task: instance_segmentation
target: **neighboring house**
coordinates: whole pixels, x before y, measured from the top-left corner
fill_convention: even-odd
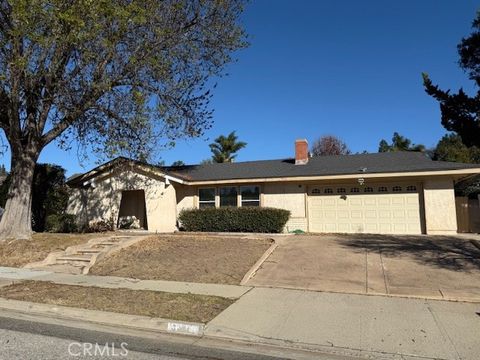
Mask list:
[[[117,158],[86,173],[69,179],[67,183],[73,188],[68,211],[77,215],[81,223],[104,219],[112,219],[116,221],[123,216],[136,216],[144,229],[160,232],[170,232],[176,229],[178,212],[187,208],[234,206],[256,206],[282,208],[291,210],[291,217],[286,226],[286,232],[298,229],[311,232],[328,232],[398,234],[452,234],[457,232],[454,187],[455,182],[480,173],[480,165],[433,161],[420,152],[400,152],[314,157],[309,159],[307,140],[297,140],[295,144],[295,158],[290,159],[224,163],[174,167],[159,167],[122,158]]]

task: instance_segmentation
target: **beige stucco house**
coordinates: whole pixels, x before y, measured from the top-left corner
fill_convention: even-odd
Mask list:
[[[182,166],[178,167],[159,167],[119,157],[88,172],[69,179],[68,183],[72,190],[69,206],[69,212],[76,215],[79,223],[84,224],[94,221],[111,219],[116,222],[123,216],[134,216],[139,219],[142,227],[155,232],[171,232],[177,229],[177,216],[182,209],[193,208],[231,206],[257,206],[283,208],[291,211],[291,217],[286,226],[286,231],[301,230],[309,232],[403,234],[452,234],[457,232],[454,186],[455,182],[480,174],[480,165],[433,161],[421,153],[402,152],[314,157],[309,157],[307,140],[297,140],[295,144],[295,158],[290,159]]]

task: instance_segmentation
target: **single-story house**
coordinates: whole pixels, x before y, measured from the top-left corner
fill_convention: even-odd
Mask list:
[[[296,140],[295,145],[295,158],[231,163],[220,163],[171,167],[156,166],[123,158],[117,158],[83,174],[70,178],[67,183],[72,189],[68,212],[76,215],[80,224],[109,218],[116,223],[121,216],[136,216],[143,228],[156,232],[171,232],[177,229],[177,216],[182,209],[193,208],[235,206],[257,206],[290,209],[291,217],[286,226],[286,231],[301,230],[309,232],[403,234],[452,234],[457,232],[457,224],[454,189],[454,183],[480,173],[480,165],[435,161],[418,152],[403,152],[309,157],[307,140]]]

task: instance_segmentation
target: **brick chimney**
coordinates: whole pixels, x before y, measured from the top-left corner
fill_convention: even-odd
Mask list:
[[[297,139],[295,142],[295,164],[298,165],[304,165],[308,163],[309,155],[308,147],[308,143],[306,139]]]

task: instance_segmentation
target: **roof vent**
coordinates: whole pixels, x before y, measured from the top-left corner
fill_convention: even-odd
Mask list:
[[[367,170],[367,168],[365,167],[363,167],[359,169],[360,172],[365,173]]]

